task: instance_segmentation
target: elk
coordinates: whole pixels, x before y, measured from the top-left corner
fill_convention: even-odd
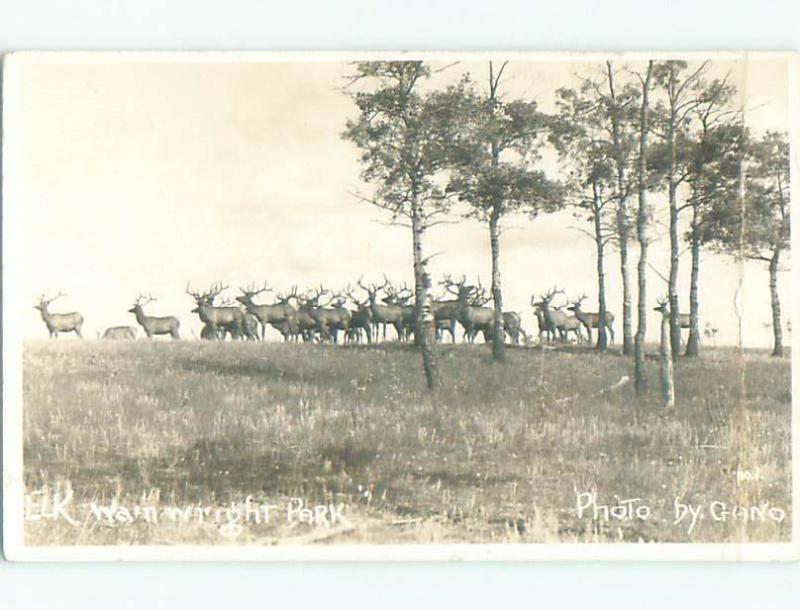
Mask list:
[[[389,307],[401,307],[401,323],[402,333],[398,338],[402,341],[406,341],[410,338],[414,331],[415,306],[407,304],[414,294],[405,284],[398,290],[394,289],[391,284],[387,284],[385,289],[387,294],[382,300]]]
[[[58,332],[74,332],[79,338],[83,338],[81,328],[85,318],[78,312],[62,313],[50,313],[48,309],[49,305],[55,300],[65,295],[61,291],[55,296],[47,300],[46,294],[42,294],[37,305],[33,307],[39,310],[42,318],[45,323],[51,338],[58,338]]]
[[[146,316],[143,311],[143,306],[157,300],[150,295],[146,296],[140,294],[135,300],[133,306],[127,311],[134,314],[138,323],[143,329],[148,339],[152,339],[156,335],[164,335],[169,334],[174,341],[179,339],[179,330],[180,322],[176,317],[172,316],[158,317],[150,316]]]
[[[136,328],[129,326],[108,327],[103,334],[101,339],[108,340],[135,340],[136,336]]]
[[[384,275],[384,284],[380,286],[374,284],[366,285],[362,283],[362,279],[358,279],[358,285],[367,292],[372,314],[374,333],[377,339],[377,329],[379,325],[383,325],[383,339],[386,340],[386,326],[391,325],[395,328],[398,338],[402,337],[403,327],[403,316],[402,307],[395,305],[383,305],[377,302],[377,294],[389,285],[389,281]]]
[[[256,289],[254,285],[244,288],[240,288],[241,294],[235,299],[244,306],[249,314],[255,316],[260,324],[262,341],[266,339],[266,325],[269,324],[281,332],[285,341],[289,340],[291,336],[289,329],[292,325],[296,316],[297,310],[289,301],[290,297],[279,296],[278,301],[273,304],[257,304],[252,300],[256,295],[273,290],[265,284],[260,288]]]
[[[580,330],[581,324],[579,320],[574,316],[570,316],[550,305],[554,296],[564,291],[555,287],[546,293],[537,301],[532,296],[531,303],[534,308],[538,308],[541,312],[544,324],[551,341],[557,336],[565,343],[569,332],[574,332],[578,342],[582,342],[583,338],[582,334]]]
[[[536,301],[535,295],[532,295],[531,300],[531,305],[538,324],[538,332],[540,345],[543,341],[543,337],[546,337],[547,341],[551,342],[553,338],[547,325],[541,306]]]
[[[494,311],[489,308],[474,305],[471,299],[476,298],[482,300],[483,290],[479,280],[478,286],[466,285],[466,276],[462,276],[462,280],[458,282],[452,280],[449,276],[445,276],[445,286],[447,291],[457,296],[459,303],[458,319],[464,330],[464,341],[473,342],[477,332],[489,330],[490,334],[494,319]]]
[[[587,332],[588,338],[588,342],[592,343],[592,328],[599,328],[600,322],[600,317],[599,313],[593,312],[584,312],[581,308],[583,301],[588,297],[584,294],[574,301],[567,309],[574,312],[575,316],[581,323]],[[610,335],[610,341],[614,344],[614,334],[613,327],[614,317],[613,313],[607,311],[605,315],[605,326]]]
[[[243,324],[244,314],[239,307],[231,306],[214,306],[212,301],[228,287],[218,282],[213,284],[209,290],[203,293],[192,291],[187,282],[186,293],[195,300],[196,306],[191,313],[197,313],[203,323],[209,325],[212,335],[219,336],[219,328],[225,328],[230,331],[234,339],[239,339],[243,337]]]
[[[355,305],[357,309],[351,312],[351,316],[349,328],[346,338],[347,341],[360,343],[362,338],[361,332],[365,332],[368,345],[372,343],[372,312],[369,299],[363,299],[359,300],[348,285],[347,294],[350,299]]]
[[[460,304],[458,299],[440,299],[433,301],[433,307],[434,317],[436,322],[437,334],[443,338],[444,331],[450,332],[451,337],[451,342],[455,344],[455,332],[460,310]],[[447,282],[451,280],[447,275],[444,280],[439,284],[447,289]]]
[[[336,343],[338,342],[338,330],[344,330],[347,335],[350,317],[350,312],[343,305],[345,300],[334,296],[324,305],[320,305],[320,297],[328,292],[321,286],[313,292],[307,295],[300,309],[313,320],[313,330],[319,333],[321,340],[325,341],[331,339]],[[336,306],[331,308],[326,307],[336,300]]]
[[[345,307],[347,297],[346,292],[340,293],[331,293],[331,298],[328,304],[332,307],[321,310],[328,315],[328,327],[332,332],[334,343],[338,343],[338,332],[341,330],[346,338],[348,334],[352,316],[351,311]]]

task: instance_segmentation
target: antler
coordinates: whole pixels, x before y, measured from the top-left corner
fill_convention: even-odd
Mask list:
[[[40,305],[48,305],[57,299],[63,296],[67,296],[61,290],[57,294],[49,299],[46,298],[46,293],[42,294],[39,300]]]
[[[542,296],[542,301],[546,302],[549,304],[555,295],[564,293],[563,289],[556,288],[558,287],[553,285],[553,288],[546,293],[546,294]]]
[[[272,287],[270,289],[265,281],[263,287],[259,288],[256,288],[255,283],[251,283],[247,288],[240,288],[242,295],[249,297],[253,297],[264,292],[268,292],[272,291]]]
[[[150,294],[144,295],[140,293],[135,300],[134,305],[143,306],[149,303],[158,300]]]

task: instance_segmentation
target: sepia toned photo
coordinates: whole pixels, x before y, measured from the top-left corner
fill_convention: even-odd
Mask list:
[[[21,53],[5,56],[3,79],[3,495],[5,552],[13,559],[798,559],[792,395],[792,174],[797,174],[798,57],[779,53],[635,54]]]

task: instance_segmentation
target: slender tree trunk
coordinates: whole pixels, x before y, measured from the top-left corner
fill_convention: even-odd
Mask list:
[[[593,183],[593,209],[596,248],[597,250],[597,268],[599,315],[598,334],[596,348],[599,351],[605,351],[608,346],[608,340],[605,322],[606,314],[604,256],[604,247],[601,218],[602,206],[598,189],[597,183]]]
[[[607,71],[610,95],[613,107],[611,116],[612,124],[612,135],[616,167],[617,183],[617,212],[616,216],[618,244],[620,257],[620,270],[622,282],[623,302],[623,340],[622,351],[624,355],[631,355],[634,351],[632,312],[632,304],[630,284],[630,274],[628,258],[628,250],[630,238],[630,227],[628,222],[627,199],[627,189],[625,183],[625,159],[620,136],[620,120],[615,91],[612,65],[611,61],[607,61]]]
[[[699,279],[700,261],[699,216],[698,201],[693,202],[693,211],[691,237],[691,270],[690,293],[690,331],[687,343],[685,355],[688,357],[698,357],[700,349],[699,306],[699,296],[698,287]]]
[[[780,257],[782,249],[777,246],[769,262],[769,276],[772,316],[772,321],[774,340],[774,347],[771,356],[780,357],[784,356],[783,348],[781,308],[778,292],[777,282],[778,280],[777,276],[779,265]]]
[[[646,162],[648,127],[648,114],[649,92],[653,68],[653,61],[649,60],[646,76],[643,83],[640,116],[640,131],[639,154],[637,162],[637,171],[639,198],[639,203],[637,217],[637,239],[639,243],[638,282],[638,318],[635,339],[635,387],[637,395],[642,395],[646,390],[645,365],[644,352],[645,348],[647,308],[646,283],[648,239],[647,230],[650,219],[650,214],[646,200]]]
[[[671,350],[671,339],[670,318],[669,313],[662,313],[660,346],[661,360],[660,372],[662,399],[664,408],[673,408],[675,403],[673,358]]]
[[[677,197],[677,185],[675,177],[676,165],[676,150],[674,126],[675,119],[673,116],[670,121],[668,140],[670,155],[668,183],[669,214],[670,260],[668,290],[670,309],[670,315],[669,319],[670,327],[671,352],[673,358],[677,358],[681,347],[681,335],[678,288],[679,258],[678,214]]]
[[[436,359],[435,325],[430,288],[431,279],[426,270],[427,261],[424,256],[422,242],[424,230],[421,214],[419,195],[415,192],[412,196],[412,212],[411,216],[413,240],[413,264],[415,284],[415,339],[418,343],[422,356],[422,361],[428,389],[434,391],[440,386],[441,382]]]
[[[503,304],[501,284],[501,277],[499,261],[500,248],[499,239],[499,216],[496,205],[492,211],[489,224],[490,232],[491,257],[492,265],[492,293],[494,308],[493,337],[493,357],[495,361],[502,362],[505,360],[505,335],[502,312],[503,310]]]

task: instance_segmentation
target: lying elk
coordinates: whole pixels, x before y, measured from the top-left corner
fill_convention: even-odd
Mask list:
[[[201,321],[209,326],[212,336],[218,336],[220,328],[230,331],[234,339],[241,339],[244,334],[244,314],[240,308],[235,306],[213,306],[214,299],[228,288],[217,281],[208,291],[202,293],[193,291],[187,282],[186,293],[195,300],[196,306],[191,313],[197,313]]]
[[[128,326],[117,326],[115,327],[110,327],[106,329],[102,336],[102,340],[135,340],[136,336],[136,328]]]
[[[58,338],[58,332],[74,332],[79,338],[83,338],[81,328],[85,318],[78,312],[62,313],[49,313],[48,306],[54,301],[64,295],[61,291],[55,296],[47,300],[45,293],[40,296],[39,303],[33,307],[39,310],[42,318],[46,325],[51,338]]]
[[[383,325],[383,339],[386,340],[386,326],[390,325],[394,327],[399,340],[403,333],[403,314],[402,307],[397,305],[383,305],[378,302],[377,298],[377,294],[389,285],[389,281],[384,275],[384,284],[380,286],[373,284],[367,285],[363,284],[360,278],[357,285],[367,292],[372,314],[374,334],[377,340],[377,330],[379,325]]]
[[[280,331],[285,341],[291,338],[290,329],[294,323],[297,311],[295,307],[289,302],[290,297],[280,297],[275,304],[256,304],[252,298],[262,293],[272,291],[266,284],[257,290],[254,285],[241,289],[241,295],[236,297],[237,301],[244,305],[248,313],[256,317],[261,327],[261,339],[266,340],[266,329],[267,323]]]
[[[592,329],[600,327],[600,315],[596,312],[584,312],[581,308],[583,302],[588,296],[583,295],[576,300],[567,309],[574,312],[575,316],[581,323],[587,332],[588,338],[588,342],[592,343]],[[614,317],[613,313],[606,311],[605,316],[605,326],[610,335],[610,342],[614,344],[614,332],[613,327]]]
[[[447,291],[457,296],[459,304],[458,319],[463,328],[465,341],[473,342],[477,333],[483,331],[485,336],[491,336],[494,319],[494,312],[491,308],[473,305],[475,299],[483,300],[483,291],[479,281],[478,286],[466,285],[466,276],[462,276],[462,280],[458,282],[452,280],[449,276],[445,276],[445,286]]]
[[[172,316],[158,317],[146,316],[143,311],[143,306],[149,303],[156,301],[155,297],[139,295],[131,308],[127,311],[134,314],[138,323],[143,329],[148,339],[152,339],[154,335],[163,335],[170,334],[173,340],[179,339],[179,330],[180,322],[176,317]]]

